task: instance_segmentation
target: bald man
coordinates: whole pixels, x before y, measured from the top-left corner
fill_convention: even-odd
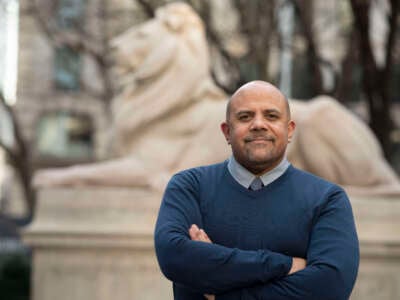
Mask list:
[[[351,207],[347,196],[339,186],[293,167],[285,157],[286,148],[295,130],[295,123],[291,120],[288,100],[277,88],[266,82],[254,81],[244,85],[232,96],[227,105],[226,121],[221,124],[221,129],[232,150],[232,156],[226,161],[217,164],[185,170],[173,176],[166,189],[160,209],[155,232],[155,244],[158,261],[165,276],[173,281],[174,299],[194,300],[199,299],[300,299],[333,300],[348,299],[355,282],[359,261],[359,247]]]

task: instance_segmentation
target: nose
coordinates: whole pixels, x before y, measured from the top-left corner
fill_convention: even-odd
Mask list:
[[[267,130],[267,125],[266,121],[263,117],[263,116],[256,115],[253,119],[251,125],[250,130]]]

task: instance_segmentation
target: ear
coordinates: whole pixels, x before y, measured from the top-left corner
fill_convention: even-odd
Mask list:
[[[229,145],[230,143],[230,127],[228,123],[227,122],[223,122],[220,126],[221,130],[225,137],[226,141],[227,141]]]
[[[291,119],[288,123],[288,142],[290,142],[294,133],[296,126],[295,122],[292,120]]]

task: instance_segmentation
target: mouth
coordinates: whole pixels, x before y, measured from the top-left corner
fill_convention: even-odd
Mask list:
[[[245,143],[250,143],[254,142],[255,143],[259,143],[274,142],[275,140],[274,138],[270,137],[248,137],[244,139]]]

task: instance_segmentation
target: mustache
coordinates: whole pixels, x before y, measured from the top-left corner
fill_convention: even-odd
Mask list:
[[[263,135],[258,134],[257,135],[253,135],[247,136],[244,138],[244,142],[251,142],[257,140],[262,140],[274,142],[275,140],[275,138],[271,136],[262,134]]]

